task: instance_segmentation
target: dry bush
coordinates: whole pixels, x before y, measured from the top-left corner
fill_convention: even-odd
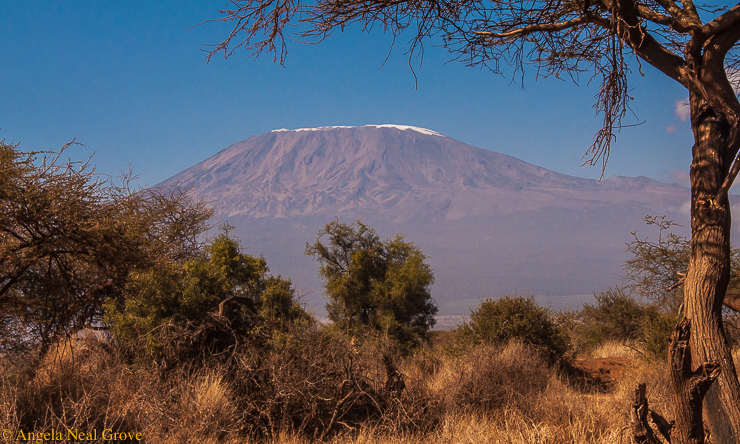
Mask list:
[[[210,373],[198,376],[190,381],[185,382],[177,393],[179,399],[175,406],[176,417],[182,424],[176,429],[184,431],[188,434],[199,436],[219,436],[226,433],[238,431],[239,413],[231,397],[231,390],[228,383],[224,382],[221,375]]]
[[[438,410],[437,425],[423,433],[393,432],[369,425],[356,434],[336,436],[331,442],[357,444],[450,444],[462,442],[523,444],[537,443],[560,444],[606,444],[630,442],[627,414],[634,389],[638,382],[647,382],[652,409],[672,417],[671,393],[664,365],[635,360],[635,366],[628,368],[612,393],[584,392],[581,388],[573,387],[554,370],[533,365],[539,358],[528,348],[515,343],[503,348],[491,348],[474,350],[460,360],[441,358],[442,362],[431,375],[425,370],[431,357],[423,355],[407,359],[403,368],[411,385],[410,390],[425,389],[430,397],[444,406]],[[462,387],[475,379],[482,387],[476,398],[468,391],[467,402],[460,398]],[[489,364],[497,359],[501,361],[494,369],[474,371],[482,364]],[[481,407],[492,393],[502,394],[497,402]],[[505,390],[495,385],[507,378],[513,387]],[[514,380],[526,380],[533,377],[534,382],[517,385]]]
[[[3,393],[0,411],[12,430],[46,430],[52,428],[59,430],[70,429],[86,430],[107,428],[115,430],[131,428],[135,423],[138,404],[130,387],[135,386],[133,375],[125,371],[122,359],[103,341],[94,337],[67,339],[55,344],[42,360],[34,375],[25,374],[7,375],[1,389]]]
[[[275,436],[280,432],[286,431],[318,437],[322,437],[336,428],[349,429],[368,419],[379,415],[378,385],[363,370],[363,360],[344,337],[324,333],[318,330],[309,330],[301,337],[289,335],[277,339],[277,343],[262,351],[239,353],[234,375],[241,401],[240,408],[244,410],[251,433],[266,436]]]
[[[413,442],[436,443],[471,442],[492,443],[571,443],[575,444],[629,442],[627,415],[633,392],[638,382],[647,382],[652,409],[672,417],[671,391],[668,383],[667,370],[663,365],[635,359],[610,393],[584,391],[583,387],[571,385],[556,369],[548,367],[544,358],[527,346],[515,342],[503,347],[476,347],[460,358],[421,355],[408,360],[403,368],[412,384],[409,390],[424,389],[429,397],[428,406],[436,406],[437,426],[423,434],[405,435],[404,439],[376,428],[368,428],[348,442],[409,443]]]
[[[431,380],[430,391],[438,398],[448,411],[500,408],[512,405],[523,407],[534,394],[541,392],[547,388],[551,372],[546,359],[532,348],[519,342],[511,342],[505,346],[481,345],[470,350],[466,355],[449,361]]]
[[[159,442],[178,442],[213,441],[220,440],[239,431],[240,427],[240,415],[233,401],[229,385],[224,382],[221,376],[211,371],[205,370],[199,374],[187,376],[170,374],[166,378],[151,369],[147,371],[139,371],[141,383],[138,388],[138,410],[140,414],[137,431],[141,431],[148,441]]]
[[[673,417],[666,367],[635,359],[611,393],[594,393],[572,386],[533,349],[516,341],[504,346],[477,346],[461,356],[430,349],[401,359],[388,344],[378,337],[353,340],[317,327],[302,327],[251,343],[244,341],[226,353],[192,365],[131,365],[115,347],[92,338],[57,347],[56,359],[50,358],[31,380],[5,378],[0,386],[0,420],[6,428],[27,430],[112,428],[121,431],[142,431],[147,442],[174,442],[299,444],[309,442],[402,444],[421,443],[566,443],[579,444],[629,442],[627,414],[636,383],[647,382],[651,407],[668,418]],[[405,390],[392,395],[385,390],[386,370],[381,358],[385,354],[393,357],[395,366],[404,376]],[[188,352],[181,356],[203,356]]]
[[[284,433],[310,436],[318,440],[340,431],[354,431],[367,421],[398,423],[405,421],[393,399],[385,389],[385,370],[381,358],[391,347],[377,337],[357,341],[309,322],[285,325],[282,330],[259,330],[244,336],[235,334],[224,319],[213,318],[205,322],[180,326],[169,323],[161,329],[157,342],[162,344],[159,353],[160,392],[152,395],[156,399],[176,399],[183,382],[208,374],[213,387],[230,407],[221,412],[221,417],[232,418],[234,410],[239,412],[238,419],[226,421],[230,430],[263,439],[272,439]],[[161,429],[170,429],[175,425],[163,416],[159,421],[170,425]],[[209,427],[210,431],[228,432],[225,427]],[[173,408],[165,405],[157,410],[167,411]]]
[[[18,409],[16,409],[18,392],[18,386],[10,383],[7,380],[0,384],[0,424],[5,428],[15,431],[19,429],[20,425],[20,419],[18,416]]]
[[[207,329],[171,328],[163,345],[158,363],[133,361],[114,346],[94,338],[57,345],[32,377],[13,382],[8,377],[0,383],[3,397],[0,406],[3,423],[26,431],[70,428],[84,430],[110,428],[116,431],[142,431],[149,441],[158,442],[222,441],[237,437],[271,441],[293,437],[328,438],[338,433],[353,433],[370,423],[387,431],[405,428],[419,429],[419,424],[425,424],[423,401],[411,399],[409,392],[395,395],[385,390],[386,370],[382,357],[393,352],[390,346],[379,340],[354,341],[313,325],[294,326],[294,330],[278,331],[256,338],[242,338],[226,347],[217,355],[207,355],[212,344],[194,339],[229,337],[212,323]]]

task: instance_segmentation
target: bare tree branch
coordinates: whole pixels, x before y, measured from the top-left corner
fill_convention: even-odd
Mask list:
[[[682,15],[682,9],[672,0],[656,0],[658,4],[660,4],[672,17],[677,18]]]
[[[559,23],[532,25],[506,32],[498,33],[483,31],[472,31],[473,34],[494,38],[503,38],[523,36],[534,33],[541,32],[553,32],[560,31],[579,25],[590,22],[586,16],[572,19],[568,21]]]
[[[725,13],[704,25],[701,30],[702,34],[708,37],[719,33],[730,27],[737,25],[740,21],[740,4],[738,4]]]

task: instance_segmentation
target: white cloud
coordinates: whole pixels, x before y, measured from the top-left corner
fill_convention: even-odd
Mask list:
[[[686,202],[680,207],[679,212],[679,213],[683,215],[690,216],[691,208],[691,202],[689,201],[690,202]]]
[[[680,100],[675,102],[675,110],[676,116],[685,122],[689,119],[690,115],[690,109],[688,99]]]
[[[675,125],[670,125],[665,128],[665,129],[667,133],[671,134],[675,133],[677,129]]]
[[[686,187],[690,187],[690,181],[689,172],[681,170],[677,168],[672,171],[666,174],[664,173],[661,178],[662,181],[669,183],[677,184]]]

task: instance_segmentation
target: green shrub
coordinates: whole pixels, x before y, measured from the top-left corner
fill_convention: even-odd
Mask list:
[[[643,350],[645,355],[649,358],[654,358],[667,359],[670,338],[678,321],[678,315],[671,313],[658,313],[654,316],[646,316],[645,323],[638,336],[638,344]]]
[[[463,338],[469,338],[475,343],[506,343],[513,339],[522,341],[527,344],[537,347],[551,360],[557,360],[563,358],[569,349],[569,342],[565,331],[555,322],[551,313],[547,308],[541,307],[531,295],[523,296],[517,294],[507,295],[497,299],[487,299],[476,309],[471,312],[470,321],[458,329]]]
[[[584,304],[580,315],[582,323],[581,327],[583,336],[587,343],[595,345],[607,340],[620,340],[635,339],[642,328],[646,317],[651,310],[645,305],[641,304],[629,295],[621,288],[614,288],[595,294],[596,304]]]
[[[231,238],[224,232],[217,236],[198,258],[181,263],[173,262],[154,269],[132,273],[125,289],[123,301],[109,300],[105,306],[105,318],[119,342],[128,346],[140,343],[141,339],[145,338],[147,353],[156,355],[162,341],[161,328],[187,325],[193,333],[204,323],[209,323],[208,328],[220,330],[224,333],[241,335],[279,327],[285,323],[309,316],[296,300],[291,282],[280,277],[270,276],[264,259],[251,256],[242,252],[239,242]]]
[[[583,308],[578,315],[578,322],[576,328],[579,344],[584,348],[593,348],[608,340],[615,340],[625,342],[631,342],[640,348],[642,352],[655,357],[664,357],[667,352],[668,340],[677,320],[676,314],[662,313],[654,304],[643,304],[630,295],[622,288],[613,288],[595,295],[596,304],[584,304]]]

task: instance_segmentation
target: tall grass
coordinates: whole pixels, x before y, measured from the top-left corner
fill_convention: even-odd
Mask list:
[[[34,375],[5,375],[0,386],[0,425],[16,434],[21,431],[110,429],[123,432],[142,432],[146,442],[241,442],[291,444],[315,442],[340,443],[558,443],[584,444],[629,442],[627,414],[635,384],[647,381],[651,407],[669,418],[673,413],[665,366],[635,358],[610,393],[595,392],[574,383],[536,351],[516,341],[500,347],[481,345],[457,354],[448,354],[435,347],[405,358],[394,357],[397,368],[404,375],[405,389],[398,397],[383,393],[385,371],[379,356],[388,350],[373,344],[359,346],[336,338],[322,345],[319,335],[301,342],[293,338],[271,352],[255,358],[256,351],[245,349],[231,357],[244,380],[235,379],[234,368],[222,364],[181,371],[162,371],[161,366],[133,365],[118,348],[95,337],[58,345]]]

